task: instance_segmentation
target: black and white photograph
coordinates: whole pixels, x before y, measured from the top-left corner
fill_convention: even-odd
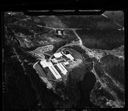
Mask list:
[[[3,17],[2,24],[3,24],[2,47],[2,83],[3,105],[3,111],[21,111],[25,110],[30,111],[42,111],[56,109],[91,109],[95,111],[100,111],[95,109],[108,108],[125,108],[125,67],[124,60],[125,62],[124,51],[125,34],[124,31],[125,30],[124,23],[124,10],[106,10],[100,14],[53,14],[43,14],[47,12],[47,10],[40,11],[40,14],[36,14],[37,11],[31,10],[34,14],[30,14],[21,10],[19,11],[3,11]]]

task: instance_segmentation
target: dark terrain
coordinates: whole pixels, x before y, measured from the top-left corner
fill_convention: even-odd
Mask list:
[[[56,42],[52,42],[46,38],[50,37],[53,38],[58,38],[54,34],[47,29],[43,28],[40,28],[36,25],[49,25],[52,27],[60,27],[79,28],[83,29],[76,31],[81,38],[85,47],[92,49],[101,49],[105,55],[109,49],[110,51],[124,45],[124,31],[118,31],[121,27],[111,20],[104,17],[100,15],[82,16],[73,16],[43,17],[39,22],[33,17],[25,21],[21,20],[26,18],[26,15],[20,13],[13,16],[11,16],[5,13],[5,24],[4,28],[5,34],[5,43],[3,48],[4,50],[4,65],[5,71],[3,75],[3,81],[5,84],[5,90],[3,94],[4,98],[3,104],[5,111],[9,111],[15,108],[17,111],[26,109],[33,110],[37,111],[38,109],[45,108],[83,108],[92,107],[97,108],[101,107],[94,103],[95,99],[98,102],[95,103],[102,104],[98,100],[102,99],[98,95],[99,94],[105,98],[109,97],[108,98],[116,101],[115,96],[109,94],[109,89],[116,93],[120,101],[124,101],[124,91],[120,90],[120,88],[116,87],[112,80],[118,81],[124,89],[125,76],[124,73],[124,60],[111,54],[106,55],[101,58],[100,63],[94,58],[89,59],[89,61],[94,61],[95,63],[94,67],[96,71],[96,75],[91,72],[88,69],[82,81],[72,81],[69,75],[69,79],[70,81],[65,93],[67,93],[70,99],[65,101],[58,95],[54,93],[50,90],[46,88],[46,86],[40,79],[31,65],[27,64],[36,62],[35,57],[32,56],[26,53],[27,51],[31,51],[35,49],[40,46],[51,44],[55,45],[55,49],[49,54],[52,54],[60,47],[68,43],[73,39],[75,38],[72,32],[69,31],[71,38],[69,36],[65,36],[68,38],[60,39],[60,43]],[[101,88],[97,80],[96,76],[97,74],[100,77],[102,82],[104,82],[109,86],[105,90]],[[80,53],[84,55],[84,50],[76,46],[76,50],[79,50]],[[83,73],[81,69],[73,72],[73,74]],[[93,93],[97,94],[92,99],[90,102],[90,94],[95,94]],[[105,75],[105,73],[109,74],[113,79],[112,79]],[[18,59],[14,50],[15,48],[18,55]],[[44,43],[38,43],[41,41],[47,41]],[[123,18],[119,23],[122,25]],[[25,38],[27,38],[28,42],[25,42]],[[123,48],[120,52],[124,52]],[[20,33],[25,34],[20,36]],[[93,92],[90,91],[94,88]],[[25,37],[19,37],[23,35]],[[103,103],[103,107],[107,107],[104,105]]]

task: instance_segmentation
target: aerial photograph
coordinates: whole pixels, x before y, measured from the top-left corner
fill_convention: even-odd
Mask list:
[[[94,110],[92,109],[111,108],[125,108],[125,82],[124,45],[125,38],[124,27],[124,11],[120,10],[109,11],[105,10],[102,14],[69,15],[71,14],[65,15],[63,14],[57,15],[33,14],[28,14],[23,11],[5,11],[3,17],[2,54],[2,83],[3,105],[3,111],[21,111],[25,110],[30,111],[43,111],[57,109],[69,109],[73,108],[84,109],[88,108]],[[99,111],[98,109],[93,111]]]

